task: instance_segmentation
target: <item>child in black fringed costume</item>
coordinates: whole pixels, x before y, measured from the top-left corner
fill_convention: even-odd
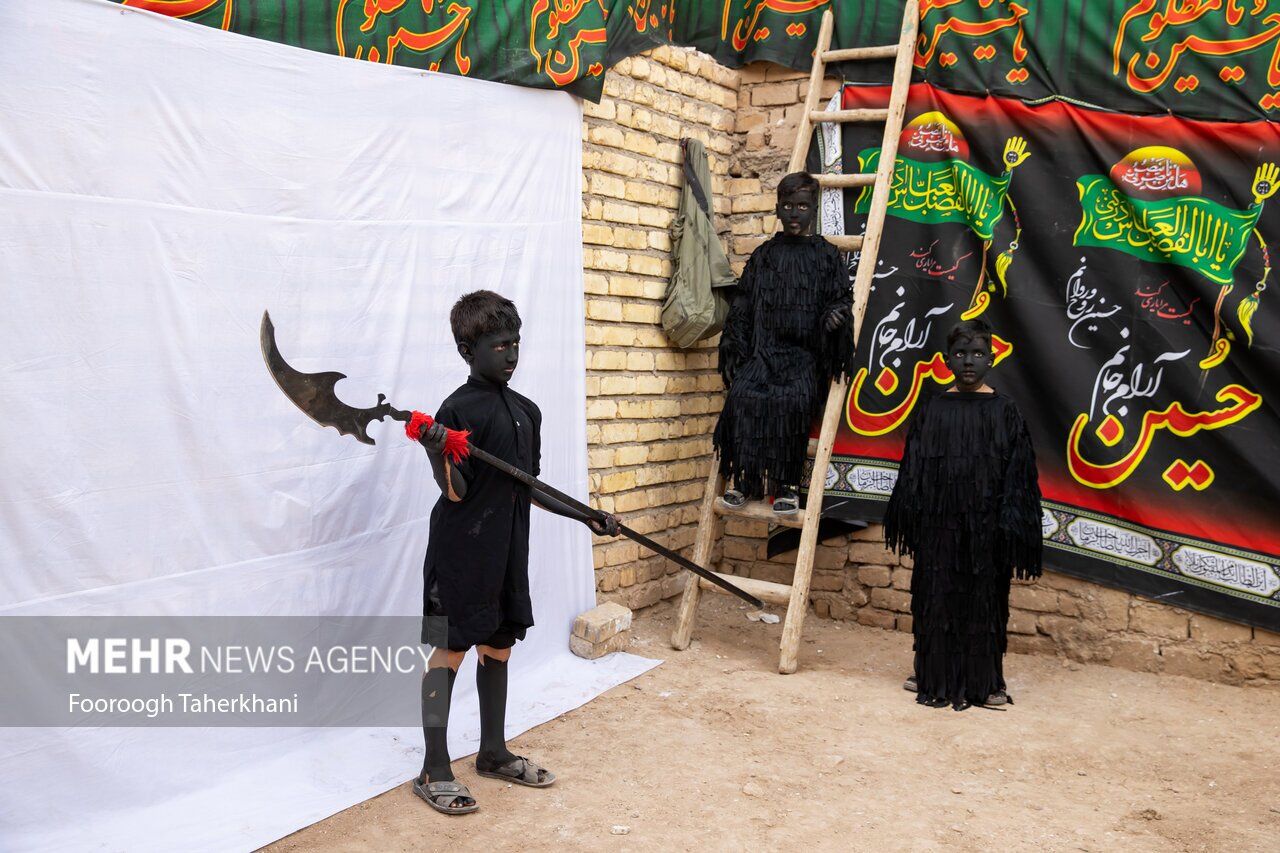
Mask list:
[[[1026,424],[1013,401],[983,383],[992,362],[991,329],[982,319],[959,323],[948,335],[946,359],[957,381],[953,389],[927,399],[913,417],[895,487],[884,520],[886,541],[898,551],[915,557],[911,588],[915,658],[914,675],[905,686],[916,691],[919,704],[963,710],[971,705],[1010,704],[1001,664],[1007,647],[1008,600],[1011,578],[1037,578],[1041,573],[1041,509],[1034,451]]]
[[[786,175],[778,185],[777,216],[783,229],[753,252],[743,271],[721,338],[719,368],[729,392],[713,436],[723,475],[734,484],[723,497],[731,506],[741,506],[749,499],[775,496],[774,511],[780,515],[798,512],[798,492],[811,424],[823,406],[828,383],[835,375],[848,374],[852,360],[851,296],[847,273],[833,244],[809,233],[817,207],[818,181],[802,172]]]

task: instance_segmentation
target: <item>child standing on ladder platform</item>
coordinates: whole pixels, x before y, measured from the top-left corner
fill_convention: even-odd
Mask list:
[[[853,358],[851,295],[847,272],[836,247],[811,231],[817,207],[819,184],[811,174],[799,172],[787,175],[778,184],[776,212],[782,230],[752,252],[732,302],[719,347],[719,368],[729,393],[713,434],[723,476],[733,484],[724,495],[725,504],[740,508],[750,499],[774,497],[773,510],[780,515],[795,514],[799,508],[798,492],[811,426],[825,403],[825,392],[832,377],[848,374]]]

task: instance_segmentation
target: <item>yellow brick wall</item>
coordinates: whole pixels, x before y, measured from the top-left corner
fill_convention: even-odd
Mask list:
[[[723,400],[712,341],[684,351],[671,345],[659,326],[659,315],[671,269],[671,228],[682,182],[680,137],[695,137],[707,147],[718,226],[728,235],[727,167],[735,148],[739,74],[686,49],[664,47],[611,68],[600,105],[585,104],[583,215],[586,296],[587,404],[590,486],[599,507],[616,513],[630,526],[672,548],[689,548],[695,536],[698,506],[710,460],[710,435]],[[599,596],[637,609],[680,593],[685,578],[676,567],[624,540],[596,542],[595,559]]]
[[[767,63],[730,71],[685,48],[662,48],[616,65],[607,79],[603,102],[585,107],[583,217],[586,292],[587,404],[590,483],[597,505],[668,546],[690,552],[711,452],[710,436],[723,400],[713,341],[685,351],[670,346],[658,324],[670,268],[670,228],[681,182],[679,138],[691,135],[708,147],[717,226],[736,271],[774,229],[774,190],[787,165],[808,78]],[[1016,584],[1011,596],[1010,648],[1232,683],[1280,683],[1280,635],[1200,615],[1049,571],[1037,584]],[[885,552],[879,525],[818,547],[811,596],[816,616],[849,620],[890,630],[910,631],[910,561]],[[599,597],[639,609],[680,593],[687,575],[627,540],[596,541],[595,560]],[[791,581],[795,553],[765,560],[766,523],[730,519],[713,558],[722,571],[784,583]],[[827,80],[824,97],[835,91],[837,81]]]

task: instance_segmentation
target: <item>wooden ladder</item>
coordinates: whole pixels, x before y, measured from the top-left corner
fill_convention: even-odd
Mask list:
[[[844,175],[815,175],[822,187],[874,187],[864,236],[827,236],[828,240],[844,251],[862,250],[854,284],[853,335],[858,340],[876,264],[911,75],[918,24],[918,0],[906,0],[899,41],[896,45],[830,50],[834,15],[829,9],[822,17],[808,91],[788,169],[792,173],[804,168],[815,122],[884,122],[881,158],[876,173]],[[790,585],[725,574],[725,578],[769,604],[787,605],[780,650],[779,673],[793,673],[797,668],[800,636],[807,608],[827,471],[847,393],[847,381],[833,381],[829,390],[814,458],[804,513],[789,517],[775,515],[767,502],[750,502],[739,509],[726,505],[721,497],[724,484],[717,461],[713,459],[700,514],[693,561],[707,567],[723,516],[759,520],[802,529],[793,581]],[[894,58],[891,96],[886,109],[819,110],[820,93],[827,63]],[[718,587],[690,573],[680,604],[676,627],[670,644],[681,651],[690,645],[697,607],[703,589],[723,591]]]

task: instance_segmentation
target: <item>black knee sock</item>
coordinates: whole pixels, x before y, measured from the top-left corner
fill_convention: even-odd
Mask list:
[[[507,695],[508,673],[507,662],[481,655],[476,674],[476,678],[481,724],[481,741],[476,765],[486,770],[507,763],[516,757],[507,748],[505,741],[505,716]]]
[[[451,694],[457,673],[448,667],[430,667],[422,680],[421,704],[425,751],[424,763],[420,781],[453,781],[454,777],[451,770],[447,739],[447,728]]]

